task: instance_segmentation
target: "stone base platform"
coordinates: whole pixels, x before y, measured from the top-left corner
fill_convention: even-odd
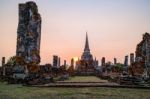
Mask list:
[[[145,86],[131,85],[120,85],[116,83],[111,83],[107,82],[109,83],[95,82],[58,82],[56,83],[52,83],[41,85],[26,85],[24,86],[35,87],[67,87],[65,88],[73,87],[77,88],[82,87],[105,87],[120,88],[133,88],[146,89],[150,89],[150,86]]]

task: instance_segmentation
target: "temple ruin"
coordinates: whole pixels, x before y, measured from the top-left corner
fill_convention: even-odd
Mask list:
[[[150,34],[146,32],[147,33],[143,34],[143,40],[138,44],[137,45],[135,55],[135,63],[133,57],[134,57],[132,54],[132,58],[131,61],[132,59],[131,66],[129,68],[129,70],[130,74],[135,75],[141,75],[147,77],[150,75]]]
[[[24,63],[31,64],[39,64],[40,62],[40,47],[41,31],[41,17],[39,13],[38,14],[38,9],[36,3],[31,1],[29,2],[19,4],[19,20],[17,34],[17,41],[16,56],[23,58],[23,60],[26,62]]]

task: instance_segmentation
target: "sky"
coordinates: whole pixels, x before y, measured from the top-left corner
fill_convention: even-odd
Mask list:
[[[39,13],[41,14],[42,20],[41,43],[40,56],[41,54],[41,64],[52,63],[52,59],[53,55],[58,55],[61,59],[61,64],[63,64],[63,60],[67,60],[68,65],[72,57],[78,57],[80,58],[84,49],[85,42],[86,30],[88,32],[89,42],[90,49],[93,56],[97,58],[100,61],[102,57],[106,57],[106,61],[113,61],[113,57],[117,58],[118,62],[124,62],[124,56],[135,52],[136,46],[142,39],[142,35],[146,32],[150,32],[150,0],[33,0],[37,3]],[[18,4],[26,2],[30,0],[0,0],[0,55],[0,59],[5,56],[7,61],[12,55],[13,57],[16,53],[16,44],[18,21]]]

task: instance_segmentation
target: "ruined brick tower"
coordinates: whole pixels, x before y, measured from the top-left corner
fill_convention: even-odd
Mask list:
[[[29,2],[19,4],[19,20],[17,34],[17,41],[16,56],[18,56],[24,59],[25,63],[30,64],[39,64],[40,62],[40,47],[41,31],[41,17],[39,13],[38,14],[38,9],[36,3],[31,1]]]
[[[135,53],[135,62],[134,59],[134,54],[132,55],[133,59],[132,57],[132,63],[130,69],[129,67],[130,74],[135,75],[141,75],[147,78],[148,77],[150,77],[150,34],[146,32],[147,33],[143,34],[143,40],[137,45]]]

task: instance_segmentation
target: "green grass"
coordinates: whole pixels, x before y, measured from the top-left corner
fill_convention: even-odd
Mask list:
[[[71,82],[109,82],[107,80],[103,80],[95,76],[74,76],[76,77],[72,77],[68,80],[66,80],[64,81]]]
[[[148,89],[138,89],[120,88],[111,88],[97,87],[75,88],[58,88],[52,87],[54,88],[49,87],[45,88],[33,87],[27,87],[19,85],[8,85],[5,83],[1,83],[0,81],[0,99],[150,99],[150,90]]]

